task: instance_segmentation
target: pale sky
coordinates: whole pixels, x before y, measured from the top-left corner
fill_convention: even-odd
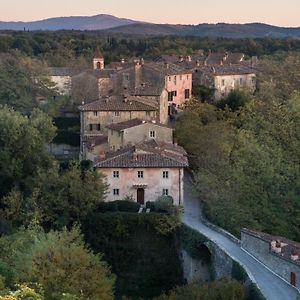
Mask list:
[[[0,21],[29,21],[61,16],[108,14],[126,18],[157,23],[185,24],[216,23],[220,22],[233,23],[261,22],[275,25],[284,26],[300,27],[300,0],[0,0]]]

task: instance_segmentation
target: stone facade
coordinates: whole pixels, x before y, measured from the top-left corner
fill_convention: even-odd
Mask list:
[[[123,199],[127,196],[132,196],[135,201],[138,201],[137,197],[138,188],[142,187],[144,190],[144,197],[145,201],[156,201],[158,197],[162,196],[164,190],[168,190],[169,195],[173,197],[174,203],[176,205],[183,205],[183,179],[184,173],[182,168],[141,168],[102,168],[98,169],[101,173],[105,175],[107,183],[109,186],[109,193],[107,194],[106,201],[113,201]],[[143,171],[143,178],[138,178],[138,172]],[[168,178],[163,178],[163,172],[168,172]],[[113,177],[115,171],[119,172],[118,178]],[[119,195],[114,195],[114,189],[119,191]]]
[[[159,142],[173,143],[173,130],[165,126],[159,125],[161,124],[154,123],[155,121],[148,122],[144,120],[140,120],[140,124],[127,128],[123,128],[119,129],[112,124],[112,126],[108,126],[108,144],[110,150],[117,150],[126,146],[130,145],[134,145],[144,141],[148,141],[154,139]]]
[[[227,96],[231,91],[236,90],[240,90],[245,91],[250,93],[254,93],[256,89],[256,74],[254,70],[248,67],[242,66],[217,66],[213,67],[204,67],[196,71],[194,75],[194,85],[201,85],[214,90],[214,95],[213,100],[217,101]]]
[[[290,246],[300,251],[299,245],[300,247],[300,244],[292,241],[287,240],[281,237],[275,237],[267,234],[261,233],[256,232],[244,229],[241,234],[241,247],[247,251],[257,259],[260,261],[275,273],[281,277],[286,281],[298,288],[300,291],[300,263],[299,256],[297,260],[294,260],[290,257],[293,253],[292,251],[290,255],[284,250],[289,250]],[[274,243],[280,243],[280,250],[276,250],[274,247]],[[300,255],[299,252],[294,253]],[[299,244],[294,247],[295,244]]]
[[[256,76],[253,72],[249,74],[242,74],[222,75],[218,75],[214,76],[214,86],[215,90],[214,97],[215,100],[219,100],[222,98],[227,97],[230,92],[234,90],[241,90],[246,91],[252,93],[256,90]]]
[[[189,101],[192,95],[192,75],[191,73],[181,74],[182,73],[175,75],[170,75],[165,77],[165,85],[166,89],[169,94],[169,105],[174,105],[178,108],[182,106],[186,101]]]

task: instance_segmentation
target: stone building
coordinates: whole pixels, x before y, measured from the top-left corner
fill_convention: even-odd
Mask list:
[[[55,85],[59,93],[63,95],[71,95],[72,81],[72,77],[79,74],[84,71],[84,68],[77,68],[57,67],[51,67],[47,69],[51,80]]]
[[[239,90],[246,91],[252,93],[256,90],[256,72],[251,68],[247,66],[237,65],[222,65],[224,66],[204,67],[200,69],[196,69],[194,75],[194,84],[201,85],[214,90],[214,100],[218,101],[219,100],[227,96],[231,91],[235,90]]]
[[[112,96],[105,97],[93,102],[79,106],[80,113],[81,137],[81,146],[80,155],[81,159],[87,159],[90,141],[95,139],[95,137],[100,137],[107,136],[108,129],[107,126],[113,123],[118,123],[134,119],[139,119],[147,121],[155,121],[162,124],[166,124],[168,121],[168,112],[167,93],[164,89],[159,96],[134,96],[130,95]],[[101,146],[98,150],[102,150]]]
[[[264,233],[252,231],[247,229],[243,229],[241,235],[241,247],[252,255],[279,276],[289,283],[294,286],[300,291],[300,243],[283,238],[279,236],[274,236]]]
[[[168,127],[165,125],[156,122],[156,120],[149,121],[138,119],[132,119],[127,121],[119,123],[112,123],[107,126],[108,130],[108,145],[110,150],[117,150],[125,147],[130,145],[134,145],[142,142],[147,141],[154,139],[158,142],[163,142],[171,144],[173,143],[173,129]]]
[[[100,172],[105,175],[109,188],[106,201],[111,201],[123,199],[127,196],[131,197],[137,202],[143,205],[147,201],[156,201],[159,196],[166,195],[172,196],[175,205],[183,205],[183,191],[184,185],[183,181],[184,173],[184,168],[188,167],[188,163],[184,149],[176,145],[168,143],[159,143],[154,140],[150,140],[133,146],[126,147],[114,152],[110,152],[99,157],[95,162],[95,168]]]

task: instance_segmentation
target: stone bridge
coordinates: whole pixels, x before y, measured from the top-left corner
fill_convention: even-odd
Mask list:
[[[211,226],[205,221],[203,221],[199,199],[196,198],[193,194],[192,181],[190,176],[186,175],[185,179],[184,206],[183,223],[196,230],[220,247],[227,255],[242,265],[248,274],[249,278],[254,282],[255,282],[265,297],[269,300],[295,300],[300,299],[300,294],[297,289],[291,286],[269,270],[262,264],[249,254],[241,249],[238,239],[235,238],[219,228]]]

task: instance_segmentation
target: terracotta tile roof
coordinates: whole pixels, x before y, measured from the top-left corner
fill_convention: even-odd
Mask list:
[[[98,46],[95,50],[94,54],[94,58],[103,58],[103,56]]]
[[[112,69],[107,69],[107,68],[105,69],[88,70],[85,71],[85,74],[95,76],[93,77],[100,78],[110,78],[115,72],[116,74],[116,70]]]
[[[224,62],[222,63],[227,64],[238,64],[243,61],[245,55],[242,53],[229,53]]]
[[[144,64],[144,68],[152,69],[153,70],[160,74],[167,76],[172,75],[187,74],[191,74],[192,72],[187,70],[175,64],[169,63],[170,64],[166,64],[161,62],[150,62]]]
[[[226,53],[212,53],[208,55],[205,62],[207,66],[208,65],[220,65],[222,63],[226,56]]]
[[[111,96],[107,98],[103,98],[87,104],[79,106],[79,110],[84,111],[156,111],[158,108],[158,103],[157,106],[144,103],[147,102],[147,99],[141,99],[141,97],[135,96],[128,96],[126,101],[123,96]]]
[[[198,71],[208,75],[212,75],[216,76],[221,75],[235,75],[252,74],[256,74],[257,72],[255,69],[248,66],[242,65],[220,65],[218,66],[206,66],[198,69]]]
[[[134,146],[125,148],[115,152],[111,152],[107,154],[106,158],[102,159],[98,158],[95,162],[95,167],[104,168],[161,168],[165,167],[172,168],[181,168],[188,167],[188,162],[186,156],[178,152],[175,145],[173,154],[170,150],[169,152],[162,148],[160,144],[153,140]],[[172,148],[172,145],[170,144],[169,148]]]
[[[150,121],[136,118],[130,120],[118,123],[112,123],[107,126],[106,127],[113,130],[118,131],[138,126],[144,124],[148,123],[153,125],[156,126],[165,127],[171,129],[169,130],[173,130],[171,128],[164,124],[162,124],[156,121],[157,120]]]
[[[163,84],[159,84],[156,86],[146,85],[146,84],[144,85],[139,87],[135,87],[133,93],[138,96],[159,96],[161,95],[164,88],[164,86]]]
[[[130,120],[118,123],[112,123],[107,126],[106,127],[113,130],[120,131],[129,128],[137,126],[142,124],[146,121],[140,120],[142,119],[135,118]]]

